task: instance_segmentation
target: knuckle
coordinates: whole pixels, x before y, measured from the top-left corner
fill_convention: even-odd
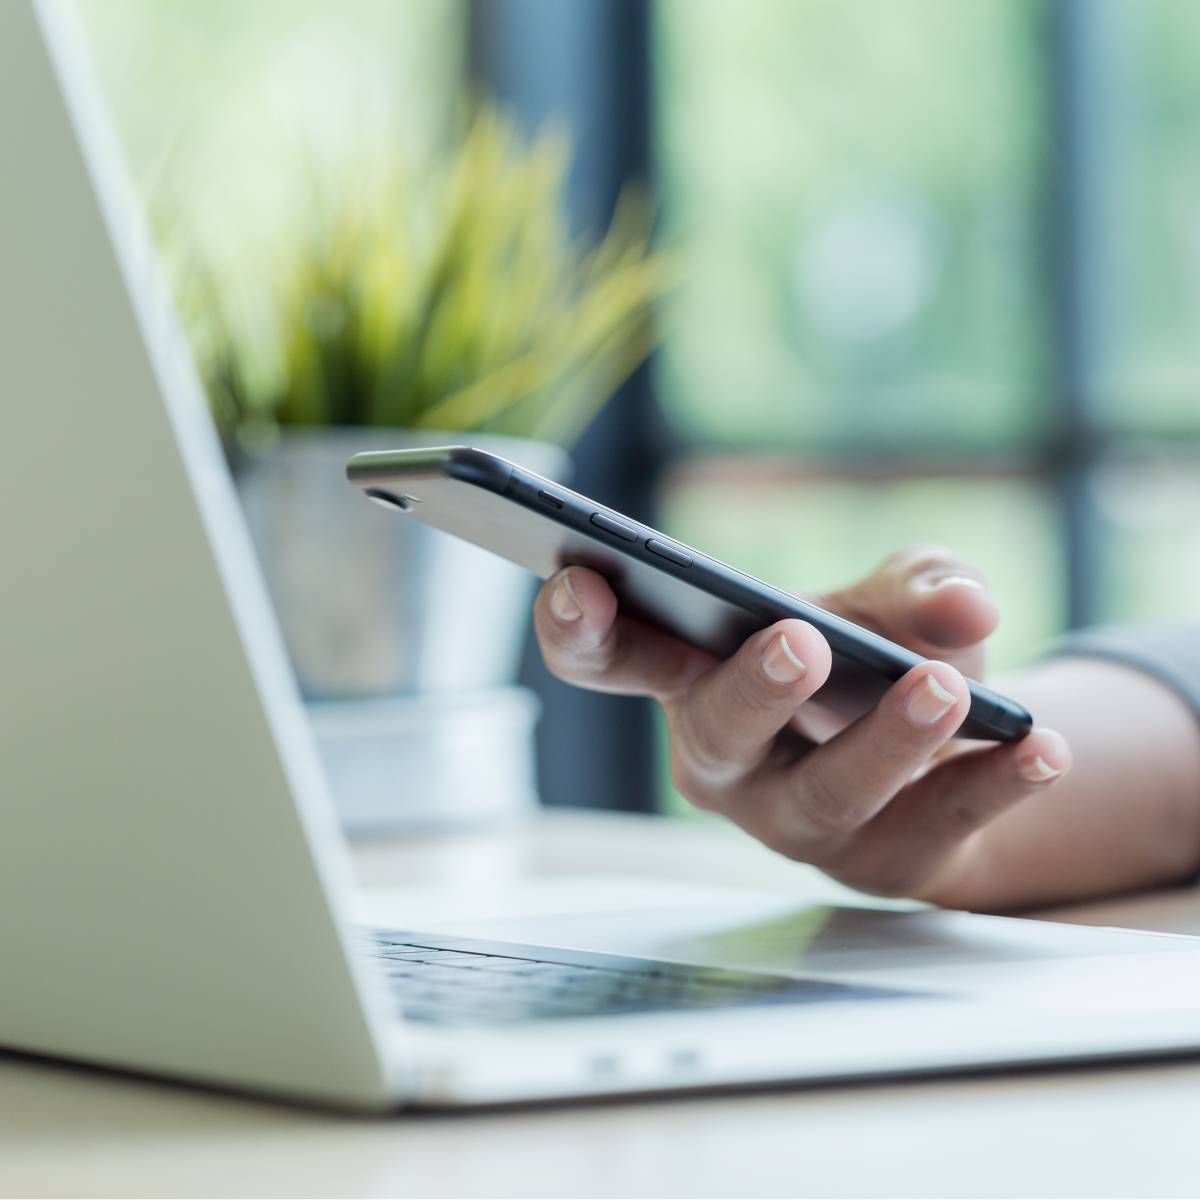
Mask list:
[[[730,706],[755,715],[766,714],[779,707],[780,695],[770,687],[757,662],[758,653],[742,655],[730,673],[727,684],[727,695],[722,707]]]
[[[900,714],[895,719],[870,723],[864,731],[864,747],[861,761],[872,780],[895,780],[897,788],[907,782],[920,770],[928,757],[927,745],[931,732],[916,727]]]
[[[612,625],[601,635],[591,640],[576,638],[569,651],[571,665],[577,677],[593,683],[600,682],[608,676],[617,672],[626,654],[617,626]]]
[[[555,628],[551,622],[535,620],[535,630],[543,661],[550,673],[564,682],[584,686],[602,682],[611,671],[620,654],[619,638],[615,626],[611,626],[600,635],[589,638],[583,630]]]
[[[803,787],[800,803],[805,823],[813,835],[819,838],[838,837],[853,831],[860,824],[854,807],[831,784],[818,759],[803,766]]]
[[[714,722],[696,711],[695,706],[688,706],[681,711],[676,740],[686,747],[688,769],[698,776],[710,776],[723,773],[730,766],[730,758],[724,737]]]
[[[943,806],[938,813],[937,822],[943,838],[955,843],[963,840],[973,833],[980,824],[982,815],[977,806],[965,800],[953,800]]]
[[[676,790],[695,807],[704,811],[717,811],[720,805],[716,793],[709,788],[704,780],[691,763],[677,748],[672,747],[669,759],[669,769],[671,781]]]
[[[669,756],[669,772],[671,781],[676,790],[689,799],[698,791],[696,778],[690,764],[680,753],[676,747],[672,746]]]
[[[558,678],[571,682],[579,675],[579,656],[570,639],[539,628],[538,633],[538,642],[544,663],[549,671]]]

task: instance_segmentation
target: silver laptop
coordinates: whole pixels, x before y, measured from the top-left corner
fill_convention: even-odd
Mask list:
[[[1200,943],[1187,939],[940,913],[806,908],[780,897],[663,895],[655,911],[631,912],[596,884],[592,914],[556,915],[549,896],[542,916],[466,925],[421,910],[424,930],[409,928],[403,892],[373,921],[370,897],[357,895],[311,739],[190,360],[175,327],[99,98],[63,14],[49,4],[7,0],[0,9],[0,621],[0,1042],[7,1049],[361,1109],[440,1106],[942,1070],[989,1065],[1189,1051],[1200,1047]]]

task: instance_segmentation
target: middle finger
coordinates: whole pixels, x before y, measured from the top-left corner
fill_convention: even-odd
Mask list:
[[[971,696],[962,675],[947,663],[930,661],[913,668],[892,687],[872,711],[796,762],[777,765],[767,762],[727,808],[725,813],[761,840],[786,855],[814,862],[833,854],[925,767],[935,752],[949,740],[967,715]]]
[[[831,668],[831,654],[827,642],[812,625],[797,619],[784,619],[751,636],[732,658],[713,667],[682,695],[664,705],[672,735],[672,763],[677,782],[684,793],[704,806],[710,789],[724,787],[752,770],[766,757],[777,734],[788,724],[798,708],[824,684]]]

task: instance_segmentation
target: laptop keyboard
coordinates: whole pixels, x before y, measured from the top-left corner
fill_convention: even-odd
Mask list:
[[[381,964],[405,1019],[441,1025],[495,1025],[540,1020],[673,1011],[823,1003],[893,998],[912,994],[901,991],[761,973],[688,966],[666,962],[496,943],[374,932],[371,953]]]

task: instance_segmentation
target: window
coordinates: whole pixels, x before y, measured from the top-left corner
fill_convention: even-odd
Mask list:
[[[661,488],[662,518],[673,533],[785,586],[815,589],[854,578],[902,543],[945,542],[983,566],[998,593],[1004,618],[992,656],[1000,668],[1023,660],[1071,621],[1200,612],[1200,75],[1200,7],[1187,0],[904,0],[660,0],[656,6],[657,158],[667,232],[688,249],[690,272],[665,317],[670,334],[657,377],[662,402],[681,449]]]

